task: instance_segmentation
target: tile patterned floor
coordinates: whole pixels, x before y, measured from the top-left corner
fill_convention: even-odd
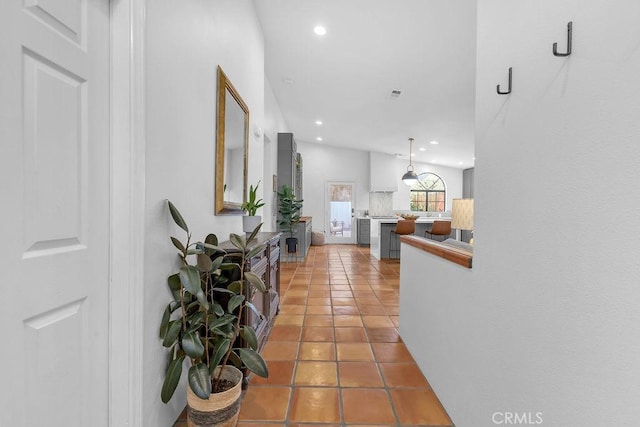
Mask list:
[[[270,371],[269,379],[253,377],[242,403],[239,425],[243,427],[320,425],[325,426],[410,426],[453,426],[451,421],[403,343],[398,333],[399,295],[399,265],[397,261],[379,261],[369,255],[369,250],[351,245],[328,245],[311,248],[307,260],[299,263],[281,263],[281,309],[263,352]],[[185,427],[184,413],[173,427]]]

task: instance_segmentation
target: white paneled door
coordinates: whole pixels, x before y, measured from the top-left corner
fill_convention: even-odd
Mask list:
[[[350,182],[327,182],[326,185],[326,222],[325,226],[327,231],[325,239],[327,243],[334,244],[348,244],[355,243],[355,234],[356,236],[354,211],[355,203],[355,184]]]
[[[2,374],[0,425],[21,427],[34,426],[108,426],[108,357],[110,180],[109,53],[109,0],[1,0],[0,5],[0,165],[2,198],[0,259],[1,297],[0,321],[3,341],[0,351],[0,367]]]

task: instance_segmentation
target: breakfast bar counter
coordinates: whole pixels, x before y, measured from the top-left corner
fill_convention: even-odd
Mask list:
[[[393,218],[371,218],[370,229],[370,252],[376,259],[391,258],[399,258],[399,252],[395,253],[393,257],[390,256],[389,247],[391,236],[391,230],[394,230],[398,221],[403,218],[395,217]],[[416,220],[416,229],[413,235],[423,237],[426,231],[432,226],[433,222],[439,220],[450,221],[450,218],[438,217],[420,217]],[[393,244],[397,244],[398,249],[400,246],[399,240]],[[393,236],[394,240],[399,237]]]

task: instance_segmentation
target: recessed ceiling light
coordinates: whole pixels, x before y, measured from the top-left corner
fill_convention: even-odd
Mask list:
[[[458,165],[463,165],[464,164],[461,160],[460,162],[459,160]]]
[[[434,145],[438,145],[439,143],[438,141],[432,140],[434,141],[430,141],[430,144]]]
[[[426,151],[426,148],[422,147],[418,149],[420,150],[418,151]]]
[[[324,140],[323,139],[322,137],[317,137],[316,140],[320,142]]]
[[[411,157],[415,157],[416,154],[415,153],[411,153]]]
[[[320,120],[316,120],[315,123],[316,125],[320,126],[324,123]]]
[[[320,36],[324,36],[326,33],[326,28],[320,25],[319,25],[315,27],[314,28],[315,35],[316,34]]]

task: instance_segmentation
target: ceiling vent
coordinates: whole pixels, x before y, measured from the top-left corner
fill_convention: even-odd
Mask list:
[[[390,96],[391,99],[396,99],[401,95],[402,91],[400,90],[395,89],[391,91]]]

